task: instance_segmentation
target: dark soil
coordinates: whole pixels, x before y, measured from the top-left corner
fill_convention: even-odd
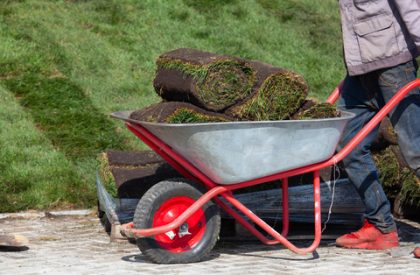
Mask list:
[[[144,167],[138,167],[130,169],[124,168],[112,168],[111,170],[118,188],[117,190],[118,198],[139,198],[151,187],[158,182],[172,178],[179,178],[180,174],[175,170],[167,163],[157,163]]]
[[[180,177],[180,174],[168,164],[158,155],[152,151],[147,151],[131,152],[111,150],[103,154],[100,158],[100,173],[108,192],[120,198],[138,198],[152,186],[158,182],[169,178]]]
[[[110,166],[124,167],[127,166],[133,166],[135,167],[148,165],[154,163],[161,163],[165,161],[153,151],[141,151],[137,152],[133,151],[128,151],[108,150],[107,152],[108,162]]]

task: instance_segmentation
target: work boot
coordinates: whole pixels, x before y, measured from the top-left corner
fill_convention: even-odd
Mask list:
[[[348,248],[364,249],[377,250],[383,250],[399,246],[398,235],[396,230],[389,233],[383,233],[379,230],[372,224],[371,224],[366,220],[362,228],[355,232],[341,236],[336,241],[336,245],[341,247]]]
[[[14,247],[18,248],[19,247],[23,247],[28,245],[28,240],[26,237],[19,235],[15,234],[12,234],[8,235],[0,235],[0,247]]]
[[[419,258],[420,258],[420,247],[416,247],[418,248],[415,248],[413,252],[414,256],[414,257]]]

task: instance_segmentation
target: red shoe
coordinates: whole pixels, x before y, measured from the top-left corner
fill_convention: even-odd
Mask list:
[[[366,249],[375,250],[383,250],[399,246],[397,230],[389,233],[383,233],[377,229],[374,225],[371,224],[366,220],[362,228],[355,232],[341,236],[336,241],[336,245],[341,247],[348,248]]]
[[[420,258],[420,247],[418,247],[414,249],[413,253],[416,258]]]

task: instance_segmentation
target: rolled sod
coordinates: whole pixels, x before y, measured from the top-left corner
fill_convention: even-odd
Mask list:
[[[316,103],[310,102],[312,103],[309,103],[314,105],[307,107],[309,108],[304,108],[298,111],[294,118],[295,119],[299,120],[310,119],[320,119],[337,117],[341,114],[340,113],[335,107],[329,103]]]
[[[134,167],[130,168],[126,168],[116,167],[112,168],[112,174],[114,175],[117,186],[117,198],[139,198],[151,187],[157,183],[166,180],[173,178],[179,178],[182,176],[167,163],[156,163],[146,166]]]
[[[303,77],[292,71],[272,66],[272,65],[257,61],[250,61],[248,62],[256,76],[256,80],[252,88],[252,92],[250,96],[231,107],[226,110],[224,114],[243,120],[251,120],[255,121],[268,120],[278,120],[291,119],[293,116],[305,102],[308,92],[308,87]]]
[[[420,207],[420,182],[413,171],[409,169],[397,145],[392,145],[378,152],[374,152],[373,156],[380,173],[380,179],[388,198],[392,200],[398,198],[400,205]]]
[[[245,61],[235,57],[220,55],[194,49],[185,48],[181,48],[163,54],[156,60],[157,68],[156,75],[153,84],[156,91],[165,101],[175,101],[188,102],[211,111],[221,111],[243,99],[250,95],[255,76],[251,68]]]
[[[110,150],[101,154],[98,158],[99,162],[99,171],[101,179],[106,189],[112,196],[120,198],[139,198],[152,186],[158,182],[171,178],[181,177],[181,175],[154,152],[150,151],[127,152],[123,151]]]
[[[191,104],[182,102],[162,102],[150,106],[143,109],[138,110],[131,113],[130,118],[136,120],[149,122],[164,123],[194,123],[217,122],[223,122],[232,121],[233,119],[223,114],[207,111]]]

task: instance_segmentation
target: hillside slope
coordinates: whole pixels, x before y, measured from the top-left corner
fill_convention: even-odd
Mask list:
[[[156,59],[159,54],[178,47],[189,47],[262,61],[293,70],[304,76],[308,82],[311,96],[324,99],[345,74],[342,64],[338,6],[335,0],[318,1],[316,6],[309,0],[277,0],[228,1],[182,0],[163,1],[149,0],[142,1],[132,0],[49,0],[5,0],[0,3],[0,188],[0,212],[34,208],[41,209],[59,207],[90,207],[96,204],[94,185],[97,153],[109,149],[137,149],[144,148],[140,141],[127,131],[122,122],[108,118],[111,111],[137,109],[158,101],[152,86]]]

